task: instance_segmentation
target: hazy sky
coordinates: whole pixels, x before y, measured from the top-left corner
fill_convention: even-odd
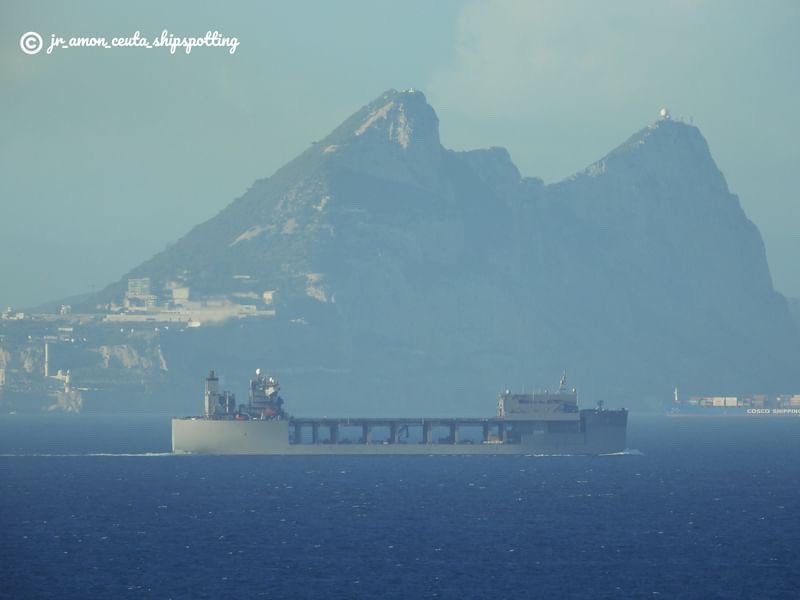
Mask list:
[[[0,305],[25,306],[101,288],[240,196],[255,179],[269,175],[386,89],[414,87],[423,90],[440,117],[442,144],[453,149],[506,146],[523,174],[553,182],[584,168],[654,119],[662,105],[694,121],[708,139],[714,158],[763,236],[777,290],[800,298],[800,208],[795,171],[800,163],[800,2],[668,1],[583,2],[321,1],[313,2],[3,2],[0,6]],[[203,36],[208,30],[239,38],[238,49],[196,48],[189,54],[158,48],[76,48],[47,50],[51,34],[67,38],[80,36],[129,37],[137,30],[150,39],[166,30],[177,36]],[[22,53],[19,37],[30,31],[41,33],[45,48],[35,56]]]

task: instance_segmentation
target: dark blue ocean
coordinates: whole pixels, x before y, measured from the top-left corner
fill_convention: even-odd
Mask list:
[[[18,415],[0,418],[0,598],[800,598],[800,420],[677,420],[633,416],[629,425],[629,455],[600,457],[197,457],[168,455],[170,435],[167,417],[25,417]]]

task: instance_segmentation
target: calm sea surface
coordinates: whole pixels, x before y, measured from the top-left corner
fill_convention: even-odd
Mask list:
[[[800,420],[676,420],[633,416],[629,425],[629,455],[601,457],[196,457],[169,455],[169,420],[165,417],[14,417],[0,417],[0,596],[6,598],[729,598],[800,598]]]

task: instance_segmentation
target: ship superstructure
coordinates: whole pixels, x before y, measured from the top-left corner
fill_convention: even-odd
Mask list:
[[[259,369],[251,382],[248,404],[236,405],[235,396],[229,392],[220,392],[216,374],[212,371],[206,380],[204,416],[172,419],[172,444],[174,452],[225,454],[603,454],[621,452],[626,448],[627,410],[605,410],[601,402],[595,409],[579,409],[576,390],[568,388],[565,374],[555,392],[513,393],[507,389],[498,396],[496,416],[481,418],[459,417],[427,418],[295,418],[285,412],[277,378],[263,375]]]
[[[250,380],[249,403],[237,406],[235,394],[231,392],[219,390],[219,380],[215,372],[211,370],[206,380],[204,398],[204,418],[216,420],[235,419],[249,419],[272,420],[287,418],[283,406],[284,400],[279,396],[280,386],[275,377],[262,375],[261,369],[257,369],[255,378]]]

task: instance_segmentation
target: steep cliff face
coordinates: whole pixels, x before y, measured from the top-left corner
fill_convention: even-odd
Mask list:
[[[566,367],[593,398],[627,403],[666,396],[674,384],[696,392],[738,393],[798,388],[798,335],[783,298],[773,290],[761,237],[729,190],[697,128],[664,119],[640,131],[600,161],[568,180],[547,187],[538,179],[522,178],[503,148],[453,153],[440,145],[437,117],[421,93],[389,91],[357,112],[325,138],[169,248],[129,274],[152,277],[156,285],[180,278],[196,293],[225,294],[236,291],[243,274],[252,289],[275,290],[277,319],[224,326],[211,334],[197,333],[191,348],[175,344],[165,351],[167,361],[200,373],[212,359],[219,370],[271,366],[285,372],[309,409],[325,410],[335,396],[337,412],[358,412],[379,402],[378,412],[487,412],[498,388],[549,383]],[[121,295],[122,281],[92,300],[99,301]],[[210,347],[224,340],[224,352]]]
[[[116,345],[101,345],[91,351],[99,355],[99,367],[105,369],[113,368],[134,369],[145,371],[155,369],[167,370],[167,366],[159,346],[151,345],[142,349],[130,344],[118,344]]]
[[[648,381],[668,385],[669,378],[693,390],[712,392],[716,389],[740,391],[791,384],[791,365],[797,356],[797,335],[790,321],[785,300],[773,290],[760,233],[742,212],[738,198],[730,193],[698,129],[683,123],[664,120],[642,130],[589,169],[546,190],[546,199],[568,211],[562,224],[576,233],[570,244],[551,243],[556,259],[573,271],[564,283],[571,287],[569,297],[578,296],[582,288],[592,296],[574,303],[563,313],[580,319],[578,330],[594,333],[598,343],[597,364],[613,370],[613,362],[630,365],[636,387],[645,387]],[[625,376],[619,383],[633,383]]]

